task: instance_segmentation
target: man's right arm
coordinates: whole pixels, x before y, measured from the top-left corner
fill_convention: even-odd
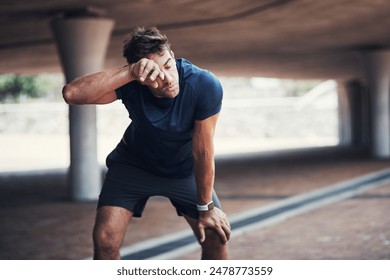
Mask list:
[[[63,91],[62,91],[64,100],[69,104],[108,104],[118,99],[114,90],[134,80],[130,73],[129,65],[119,68],[111,69],[91,74],[78,78],[77,78],[70,83],[64,86]]]
[[[165,74],[154,61],[144,58],[135,63],[120,68],[110,69],[81,77],[74,80],[70,83],[64,86],[63,91],[64,100],[69,104],[79,105],[88,104],[108,104],[118,99],[114,90],[132,81],[137,80],[143,84],[156,88],[158,87],[157,78],[164,80]]]

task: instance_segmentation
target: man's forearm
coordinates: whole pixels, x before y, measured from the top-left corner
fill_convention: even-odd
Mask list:
[[[111,69],[87,75],[76,79],[63,87],[63,95],[66,102],[70,104],[86,104],[107,103],[110,98],[105,95],[111,94],[118,88],[132,80],[129,70],[129,66],[119,68]]]
[[[205,204],[211,201],[214,184],[215,173],[214,152],[214,148],[213,139],[215,127],[219,113],[204,120],[200,121],[195,121],[194,129],[193,142],[193,147],[194,169],[195,177],[197,185],[198,197],[198,204]]]
[[[198,200],[198,204],[206,204],[212,200],[212,196],[215,174],[215,170],[214,159],[213,155],[209,155],[206,153],[202,153],[194,157],[194,168],[195,178],[197,186]]]

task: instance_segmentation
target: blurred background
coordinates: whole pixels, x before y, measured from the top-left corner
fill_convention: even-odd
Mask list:
[[[215,138],[216,155],[224,155],[285,149],[330,146],[338,145],[338,108],[337,83],[332,80],[325,81],[317,80],[294,80],[253,77],[220,77],[224,90],[223,108]],[[15,147],[3,150],[0,166],[2,171],[10,171],[55,168],[67,168],[70,163],[69,129],[68,106],[62,99],[62,87],[65,82],[62,74],[46,74],[32,76],[5,74],[0,76],[0,91],[2,103],[0,105],[0,147]],[[106,156],[118,143],[130,121],[126,110],[120,101],[104,106],[97,106],[97,126],[98,158],[99,164],[104,165]]]

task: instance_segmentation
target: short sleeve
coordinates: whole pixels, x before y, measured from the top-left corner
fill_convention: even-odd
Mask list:
[[[220,82],[212,73],[208,71],[204,71],[200,76],[197,83],[195,90],[197,91],[197,101],[195,115],[195,120],[203,120],[220,112],[221,111],[223,95],[223,89]]]
[[[115,92],[118,100],[119,99],[123,99],[123,93],[125,85],[121,87],[116,89]]]
[[[124,101],[129,98],[129,94],[130,96],[131,92],[133,92],[136,85],[136,82],[130,82],[116,89],[115,91],[117,98],[122,100],[122,102],[126,102]]]

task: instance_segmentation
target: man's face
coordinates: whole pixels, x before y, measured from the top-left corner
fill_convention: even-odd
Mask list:
[[[179,85],[179,77],[174,56],[172,51],[166,50],[161,54],[157,54],[159,53],[149,55],[147,58],[154,61],[164,73],[165,78],[162,80],[158,77],[156,80],[158,84],[158,88],[149,87],[152,92],[156,97],[161,98],[173,98],[178,95],[180,90]]]

